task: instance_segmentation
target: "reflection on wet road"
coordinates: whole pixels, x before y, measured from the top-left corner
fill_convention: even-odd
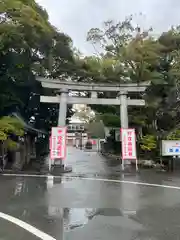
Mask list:
[[[125,176],[121,174],[117,175],[117,168],[104,165],[105,161],[94,153],[82,153],[75,149],[71,149],[68,158],[68,164],[72,165],[74,174],[82,173],[86,176],[91,178],[90,180],[86,179],[65,177],[61,178],[26,176],[0,176],[0,183],[1,194],[0,201],[0,211],[23,221],[35,227],[42,232],[55,239],[71,240],[92,240],[97,239],[110,240],[133,240],[171,240],[180,239],[180,190],[160,187],[133,184],[120,182],[121,180],[125,180],[133,182],[147,182],[151,184],[180,186],[180,178],[166,174],[144,172],[137,175],[133,173]],[[36,235],[1,218],[0,219],[0,239],[25,239],[29,240],[39,239]],[[110,173],[115,174],[119,181],[102,181],[102,178],[109,178]],[[91,179],[95,176],[101,176],[101,181]]]

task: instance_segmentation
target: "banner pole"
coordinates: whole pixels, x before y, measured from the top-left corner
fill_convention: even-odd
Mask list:
[[[50,157],[49,158],[49,173],[51,170],[51,161],[52,161]]]
[[[50,161],[52,161],[51,157],[52,143],[52,133],[51,136],[49,138],[49,148],[50,152],[48,161],[49,165],[49,173],[51,170],[51,166],[52,162]]]
[[[138,161],[136,157],[136,171],[138,171]]]
[[[122,169],[124,172],[124,159],[122,157]]]

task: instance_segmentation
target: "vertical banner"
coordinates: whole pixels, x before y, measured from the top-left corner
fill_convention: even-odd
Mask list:
[[[50,155],[51,159],[64,159],[66,156],[66,138],[67,128],[65,127],[53,127],[51,133],[50,148]]]
[[[125,129],[121,128],[121,135],[122,151],[122,165],[124,169],[124,160],[136,160],[136,170],[137,168],[137,162],[136,145],[136,138],[135,129]]]
[[[49,171],[51,171],[52,162],[50,161],[52,161],[51,156],[51,149],[52,145],[51,147],[52,143],[52,136],[50,136],[49,139],[49,145],[50,155],[48,161],[49,167]]]

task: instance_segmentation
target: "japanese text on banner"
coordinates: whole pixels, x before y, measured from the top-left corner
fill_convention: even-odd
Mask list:
[[[56,159],[61,158],[61,159],[65,158],[66,152],[66,128],[64,127],[65,128],[55,127],[57,128],[52,128],[51,139],[51,159]]]
[[[129,160],[134,159],[136,159],[136,141],[135,130],[133,129],[121,129],[122,148],[122,158],[125,159]]]

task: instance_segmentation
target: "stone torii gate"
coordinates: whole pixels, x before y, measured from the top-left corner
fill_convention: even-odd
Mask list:
[[[101,84],[93,83],[83,83],[68,81],[64,81],[52,79],[37,77],[37,81],[41,82],[43,88],[55,89],[59,91],[59,95],[58,93],[57,96],[40,96],[40,102],[45,103],[58,103],[59,107],[58,126],[65,126],[66,124],[67,104],[78,104],[101,105],[120,105],[120,110],[121,128],[128,128],[128,106],[145,106],[145,101],[141,99],[132,99],[128,98],[128,93],[133,93],[144,92],[151,82],[146,82],[138,84],[134,83],[122,84],[100,83]],[[117,92],[117,98],[112,99],[108,98],[98,98],[98,92]],[[91,93],[90,97],[79,97],[69,96],[69,91],[83,92],[84,91]]]

